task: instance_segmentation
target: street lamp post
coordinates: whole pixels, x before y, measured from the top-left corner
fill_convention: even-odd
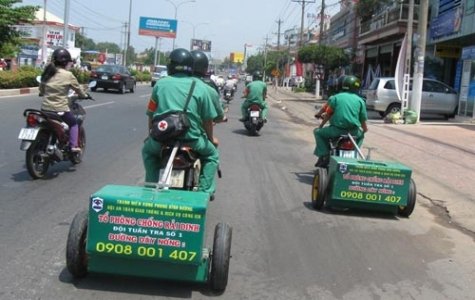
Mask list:
[[[196,0],[191,0],[182,2],[178,4],[178,5],[173,2],[170,0],[164,0],[170,3],[174,6],[175,10],[175,14],[174,19],[177,20],[177,16],[178,8],[183,4],[187,3],[196,2]],[[174,50],[175,48],[175,44],[176,38],[173,38],[173,45],[172,49]]]
[[[182,20],[182,22],[183,22],[187,23],[191,25],[193,29],[193,34],[192,38],[195,39],[195,37],[196,27],[200,25],[208,25],[209,23],[210,22],[206,22],[195,24],[194,24],[191,22]]]

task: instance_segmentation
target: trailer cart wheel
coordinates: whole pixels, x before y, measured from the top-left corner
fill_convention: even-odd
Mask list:
[[[316,171],[313,182],[312,189],[312,207],[317,210],[321,210],[324,204],[325,196],[327,185],[328,178],[327,177],[327,173],[326,169],[318,167]]]
[[[409,217],[412,213],[415,207],[417,192],[417,191],[415,183],[411,177],[408,194],[407,201],[407,205],[405,206],[399,206],[397,212],[400,216],[405,217]]]
[[[213,250],[211,254],[211,269],[210,280],[211,288],[216,291],[225,291],[228,281],[228,277],[230,260],[231,245],[232,235],[232,229],[230,225],[226,222],[222,222],[217,224],[214,235]]]
[[[88,220],[88,212],[84,210],[79,212],[78,212],[74,218],[69,231],[66,248],[66,258],[67,268],[70,273],[75,277],[83,277],[87,275],[87,271],[88,259],[86,252],[86,239]]]

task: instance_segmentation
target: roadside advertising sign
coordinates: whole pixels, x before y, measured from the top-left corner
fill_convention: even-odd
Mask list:
[[[149,36],[171,38],[176,38],[177,26],[177,21],[175,20],[144,17],[140,17],[139,31],[139,35],[144,35]]]
[[[191,44],[190,49],[193,50],[199,50],[205,52],[210,52],[211,50],[211,41],[194,39],[191,39]]]

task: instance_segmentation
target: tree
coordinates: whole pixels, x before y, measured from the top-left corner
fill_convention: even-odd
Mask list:
[[[156,48],[152,47],[144,50],[141,54],[140,62],[144,64],[145,65],[152,65],[154,64],[155,56],[155,49]],[[158,48],[157,51],[157,65],[165,65],[166,63],[166,57],[165,53],[161,52],[158,51]]]
[[[356,12],[357,16],[361,19],[361,23],[369,20],[372,19],[373,15],[377,12],[383,7],[392,2],[394,1],[392,0],[360,0],[356,5]]]
[[[37,12],[40,6],[25,6],[13,7],[14,4],[23,2],[20,0],[0,0],[0,57],[8,56],[13,57],[15,53],[20,51],[19,47],[22,43],[21,37],[25,34],[12,28],[11,26],[23,23],[30,24],[34,22],[36,10]]]
[[[118,45],[114,43],[108,42],[100,42],[96,44],[95,50],[102,52],[113,53],[122,53],[122,51]]]
[[[78,32],[75,37],[75,47],[80,48],[83,50],[94,50],[96,49],[96,45],[94,41],[90,38],[85,37],[85,36]]]
[[[349,56],[341,49],[337,47],[324,45],[313,45],[309,46],[306,46],[300,49],[298,53],[298,57],[300,62],[305,63],[312,63],[324,66],[326,70],[328,70],[344,66],[348,66],[350,62]]]
[[[259,54],[248,57],[247,62],[246,72],[251,74],[256,71],[264,72],[264,56],[261,52],[261,54]]]

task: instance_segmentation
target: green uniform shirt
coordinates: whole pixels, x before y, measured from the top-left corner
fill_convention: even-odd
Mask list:
[[[154,86],[148,108],[146,114],[150,117],[174,111],[182,111],[186,103],[186,100],[193,80],[196,84],[188,105],[186,113],[190,123],[190,128],[183,138],[186,140],[195,140],[207,135],[203,128],[203,121],[215,119],[218,115],[206,84],[202,81],[184,74],[177,74],[160,79]]]
[[[223,108],[220,102],[220,98],[218,92],[211,86],[205,81],[200,78],[196,77],[194,77],[199,79],[199,80],[204,82],[206,86],[212,100],[217,113],[217,118],[221,119],[224,117],[224,113]]]
[[[250,83],[246,86],[249,92],[246,98],[247,101],[254,103],[259,103],[265,101],[263,97],[264,92],[267,92],[267,86],[263,81],[257,80]]]
[[[333,112],[329,120],[330,124],[336,127],[344,129],[350,129],[361,126],[361,122],[368,120],[367,115],[366,106],[363,100],[357,95],[353,93],[341,92],[331,97],[328,101],[328,105]]]
[[[78,94],[80,98],[85,98],[86,94],[79,84],[77,79],[71,72],[66,70],[62,68],[57,68],[57,73],[44,84],[40,84],[39,88],[40,92],[44,97],[42,104],[41,109],[50,111],[61,112],[70,111],[68,100],[69,89],[73,89]]]

